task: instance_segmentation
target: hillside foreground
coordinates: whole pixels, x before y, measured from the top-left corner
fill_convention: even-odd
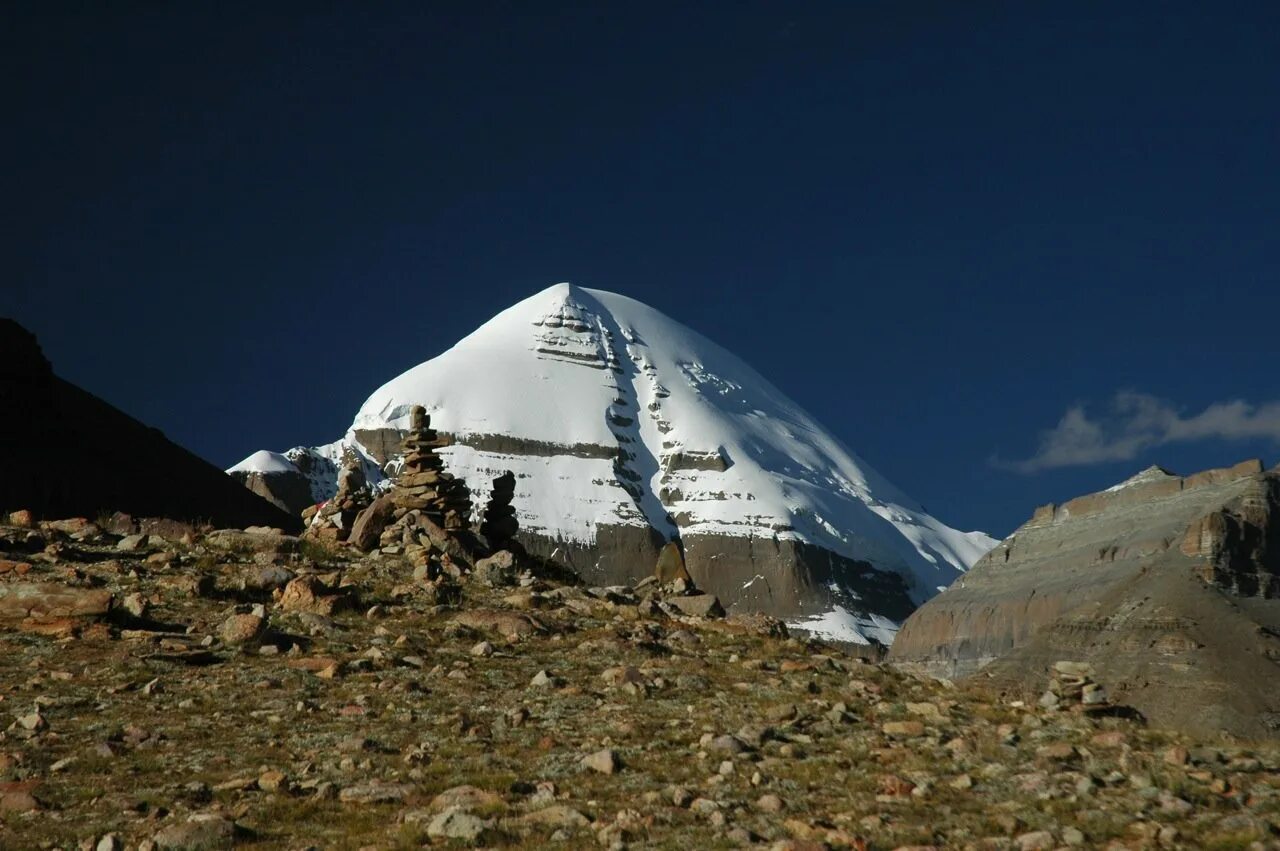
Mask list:
[[[794,637],[769,618],[683,615],[659,586],[592,588],[497,562],[466,577],[429,581],[398,555],[353,553],[261,530],[120,537],[103,530],[109,520],[31,524],[0,528],[0,847],[121,849],[498,847],[771,848],[1280,848],[1280,749],[1274,744],[1189,739],[1124,717],[1044,710],[1031,695],[1000,695],[902,673],[842,649]]]

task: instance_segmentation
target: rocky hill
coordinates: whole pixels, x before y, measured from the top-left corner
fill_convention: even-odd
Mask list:
[[[953,678],[977,675],[992,686],[1032,695],[1055,660],[1074,659],[1092,663],[1114,697],[1158,723],[1207,734],[1225,733],[1247,738],[1280,736],[1280,473],[1252,461],[1183,478],[1154,467],[1108,490],[1037,510],[1034,517],[985,557],[957,583],[919,609],[906,622],[890,651],[891,660],[915,671]]]
[[[422,404],[448,444],[440,450],[447,470],[471,485],[475,506],[489,500],[488,484],[507,470],[515,474],[514,499],[522,543],[530,552],[555,557],[595,584],[630,582],[647,575],[665,542],[676,541],[695,581],[720,597],[731,611],[763,611],[825,636],[855,642],[890,641],[898,624],[916,605],[947,585],[996,542],[981,533],[958,533],[935,519],[857,456],[743,361],[690,329],[637,301],[611,293],[559,283],[509,308],[445,352],[389,381],[367,399],[344,438],[328,446],[256,453],[228,471],[254,490],[295,511],[335,496],[340,468],[350,467],[375,488],[399,468],[399,446],[411,407]]]
[[[268,525],[291,529],[301,528],[296,515],[285,512],[229,481],[224,473],[166,438],[158,430],[148,427],[87,392],[57,377],[33,335],[11,320],[0,318],[0,439],[0,511],[25,509],[46,517],[89,516],[121,511],[140,517],[160,517],[228,526]]]
[[[1280,753],[1272,746],[1228,744],[1148,729],[1122,716],[1025,704],[974,686],[952,687],[795,637],[769,617],[683,613],[678,582],[606,587],[567,583],[501,557],[454,576],[422,569],[402,555],[324,547],[270,531],[220,530],[180,541],[112,535],[83,519],[31,524],[0,525],[0,844],[0,848],[181,849],[385,849],[430,847],[883,849],[1280,848]]]

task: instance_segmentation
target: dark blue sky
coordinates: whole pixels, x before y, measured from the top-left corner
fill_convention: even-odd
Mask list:
[[[2,312],[34,329],[59,372],[224,467],[255,450],[334,440],[377,385],[442,350],[506,305],[558,280],[629,293],[739,353],[948,524],[1006,534],[1040,503],[1103,487],[1154,461],[1184,472],[1278,451],[1277,328],[1280,275],[1280,5],[1193,3],[740,3],[683,4],[215,4],[9,4],[1,13],[0,64],[5,90]],[[1040,436],[1081,404],[1047,444]]]

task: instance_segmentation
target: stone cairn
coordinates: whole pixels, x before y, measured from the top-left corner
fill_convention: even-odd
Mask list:
[[[515,511],[511,504],[514,498],[515,476],[510,470],[493,480],[491,495],[485,507],[479,532],[492,550],[510,549],[518,529],[518,523]]]
[[[443,460],[436,450],[447,444],[431,426],[423,406],[415,406],[411,413],[409,431],[402,443],[403,462],[389,492],[375,501],[364,515],[356,520],[353,536],[360,548],[379,546],[383,553],[404,555],[415,566],[415,580],[431,583],[451,581],[471,572],[483,552],[469,526],[471,503],[469,490],[464,482],[444,470]]]
[[[356,517],[372,503],[372,495],[358,459],[348,459],[338,474],[338,483],[335,495],[325,503],[303,513],[303,518],[307,525],[306,535],[326,540],[346,541]]]
[[[1048,688],[1039,701],[1040,705],[1046,709],[1095,713],[1103,712],[1111,708],[1111,703],[1103,687],[1094,680],[1095,672],[1091,664],[1081,662],[1059,661],[1053,666]]]
[[[516,583],[526,557],[513,540],[517,525],[512,502],[515,480],[510,471],[494,481],[494,494],[485,507],[481,536],[470,526],[471,496],[465,482],[446,472],[438,448],[449,444],[432,428],[424,407],[414,406],[410,416],[410,428],[402,443],[403,461],[389,491],[378,497],[353,523],[350,542],[365,553],[378,548],[384,555],[400,555],[414,565],[413,578],[418,587],[433,594],[438,603],[451,604],[461,598],[457,581],[470,574],[473,580],[497,587]]]
[[[414,510],[448,532],[456,532],[466,528],[471,510],[470,493],[465,483],[443,469],[443,461],[435,450],[447,444],[430,425],[430,419],[421,405],[412,408],[409,434],[402,443],[404,454],[403,467],[395,481],[392,496],[397,518]]]

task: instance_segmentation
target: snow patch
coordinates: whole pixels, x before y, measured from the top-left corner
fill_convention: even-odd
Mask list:
[[[226,471],[230,473],[267,473],[298,472],[297,467],[283,454],[266,450],[259,450]]]
[[[876,614],[858,615],[841,606],[837,605],[827,612],[787,622],[788,627],[806,632],[824,640],[865,645],[875,641],[885,646],[890,646],[900,626],[897,622]]]

